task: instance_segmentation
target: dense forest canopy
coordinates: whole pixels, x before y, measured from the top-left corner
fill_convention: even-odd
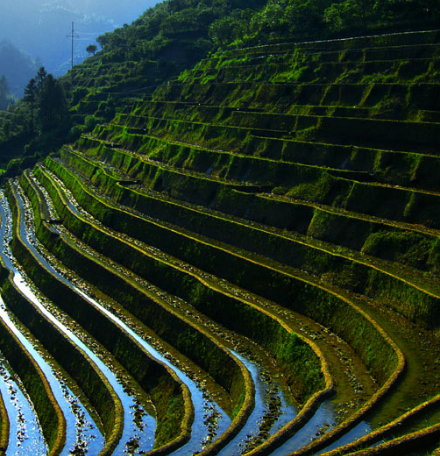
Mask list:
[[[440,16],[440,2],[436,0],[355,0],[336,1],[328,0],[268,0],[263,8],[250,16],[240,17],[234,14],[227,18],[222,18],[211,26],[211,36],[219,45],[232,44],[263,44],[269,41],[313,39],[322,39],[340,36],[352,36],[365,34],[378,31],[395,30],[412,30],[437,27]]]

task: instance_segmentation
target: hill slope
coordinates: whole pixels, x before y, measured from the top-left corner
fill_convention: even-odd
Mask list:
[[[135,454],[323,454],[436,454],[440,448],[439,431],[439,236],[438,141],[440,129],[439,31],[425,31],[353,38],[263,45],[230,50],[205,58],[191,70],[157,88],[150,99],[139,100],[108,123],[99,126],[7,185],[2,200],[2,296],[21,333],[32,334],[53,358],[53,369],[63,373],[69,386],[88,411],[102,440],[92,454],[121,454],[124,449]],[[41,388],[28,394],[35,401],[44,396],[49,407],[35,407],[51,454],[59,453],[68,433],[72,412],[50,394],[52,387],[40,379]],[[5,357],[22,378],[30,358],[23,346],[19,363],[6,348],[19,345],[5,321],[0,328]],[[66,327],[56,326],[35,301],[41,301]],[[115,381],[95,357],[117,373]],[[7,440],[7,418],[2,418],[3,440]],[[45,379],[34,362],[33,378]],[[84,435],[75,445],[88,447]]]

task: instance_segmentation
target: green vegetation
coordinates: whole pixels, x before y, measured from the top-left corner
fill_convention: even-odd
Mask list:
[[[183,0],[173,0],[160,3],[147,11],[130,26],[126,25],[112,33],[106,33],[97,39],[103,50],[96,54],[96,45],[89,46],[93,56],[57,82],[50,74],[43,88],[43,74],[38,73],[26,86],[23,100],[10,110],[0,125],[0,166],[6,169],[4,178],[16,175],[28,166],[30,160],[37,161],[65,143],[74,139],[79,133],[92,130],[96,123],[111,119],[114,115],[116,108],[121,109],[131,104],[131,100],[150,95],[156,86],[178,75],[181,71],[192,66],[214,48],[209,35],[209,27],[217,19],[247,8],[246,2],[238,0],[232,2]],[[252,3],[254,9],[264,5],[264,0]],[[10,159],[19,160],[8,165]]]
[[[249,7],[243,0],[220,1],[168,0],[149,10],[132,24],[99,37],[100,51],[89,45],[90,59],[57,81],[42,68],[26,87],[25,98],[6,113],[13,119],[3,128],[4,180],[46,158],[10,187],[22,187],[31,203],[14,209],[13,254],[38,288],[111,353],[150,398],[158,414],[154,451],[163,455],[188,441],[195,409],[185,384],[102,311],[89,304],[40,260],[17,227],[19,209],[33,220],[42,255],[96,297],[146,339],[161,347],[164,358],[202,386],[204,398],[214,397],[231,418],[231,425],[218,440],[211,429],[200,454],[215,454],[237,435],[248,455],[270,454],[304,425],[327,398],[314,439],[294,454],[317,454],[363,421],[371,425],[362,439],[337,447],[338,454],[407,454],[414,448],[431,454],[438,446],[440,326],[440,221],[439,157],[440,109],[440,33],[434,29],[440,9],[435,1],[397,1],[261,0]],[[11,307],[91,397],[110,437],[117,421],[103,382],[91,374],[85,360],[60,342],[69,359],[50,340],[59,340],[51,326],[16,304],[6,278],[3,286]],[[282,412],[279,391],[298,406],[298,414],[281,429],[270,430]],[[255,405],[265,410],[252,432],[242,430]],[[251,361],[260,376],[250,375]],[[267,387],[264,399],[254,393]],[[325,414],[328,406],[336,418]]]
[[[4,120],[0,129],[0,144],[1,156],[0,163],[5,169],[2,179],[17,175],[25,168],[33,165],[40,159],[58,148],[69,138],[70,124],[70,115],[64,89],[61,83],[45,71],[44,67],[41,67],[34,77],[28,83],[24,91],[24,98],[14,108],[7,111],[3,114]]]
[[[365,34],[382,30],[408,30],[408,27],[428,28],[436,25],[438,9],[435,1],[407,2],[403,0],[395,2],[379,2],[374,0],[335,2],[328,0],[306,1],[276,0],[252,2],[252,6],[242,0],[224,1],[167,0],[150,9],[131,24],[101,36],[97,40],[102,49],[97,53],[97,45],[89,45],[88,52],[94,55],[58,82],[47,81],[43,98],[49,103],[39,107],[46,114],[41,118],[35,115],[39,106],[33,100],[35,88],[30,80],[25,91],[25,103],[21,102],[2,117],[0,136],[1,167],[7,170],[6,177],[15,175],[27,167],[28,163],[16,162],[7,169],[9,159],[27,160],[32,157],[36,160],[55,150],[63,143],[71,141],[81,132],[91,131],[97,123],[110,120],[116,112],[130,106],[134,100],[150,96],[155,87],[177,77],[182,71],[190,68],[209,53],[221,49],[290,40],[319,39],[341,36]],[[308,74],[302,57],[287,71],[277,71],[276,78],[296,82]],[[71,120],[67,116],[67,105],[63,102],[53,111],[50,100],[61,95],[61,90],[66,93]],[[9,92],[2,89],[0,93],[0,109],[5,109],[9,103]],[[14,49],[5,42],[1,48],[6,60],[11,60]],[[51,134],[44,133],[44,128],[34,128],[35,118],[41,123],[51,124]],[[21,56],[25,68],[19,75],[29,74],[33,66]],[[271,66],[277,63],[275,57],[265,65],[264,75],[272,73]],[[8,80],[17,82],[17,74],[5,74]],[[407,67],[403,66],[395,70],[404,75]],[[393,109],[388,100],[382,109]],[[371,78],[365,69],[360,74]]]

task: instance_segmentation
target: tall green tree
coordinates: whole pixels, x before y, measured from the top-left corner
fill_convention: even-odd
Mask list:
[[[328,25],[331,32],[339,32],[343,30],[357,29],[362,30],[366,29],[367,23],[372,23],[377,20],[378,10],[373,0],[347,0],[340,3],[332,3],[324,12],[324,20]]]
[[[90,54],[91,54],[95,55],[98,49],[97,45],[92,44],[86,47],[86,51]]]
[[[38,121],[42,132],[48,131],[51,129],[58,129],[63,127],[63,123],[68,121],[69,116],[68,105],[62,85],[54,78],[52,74],[47,74],[42,83],[39,91],[37,100],[38,110]]]
[[[35,77],[36,84],[37,90],[40,90],[42,88],[44,81],[48,75],[47,72],[43,66],[41,67],[40,67]]]
[[[62,125],[69,117],[67,100],[62,86],[58,80],[54,78],[52,74],[48,74],[43,66],[38,71],[35,77],[30,80],[25,88],[23,101],[29,105],[30,109],[29,130],[33,132],[38,129],[41,132],[46,132],[52,129],[59,129]]]
[[[318,36],[322,36],[322,32],[325,27],[323,16],[324,10],[332,3],[331,0],[268,0],[266,6],[259,12],[253,16],[251,26],[252,27],[254,40],[258,42],[270,40],[291,39],[301,39]]]
[[[37,99],[38,91],[37,83],[35,78],[32,78],[25,87],[23,100],[30,105],[30,113],[29,126],[29,130],[33,132],[35,129],[35,107]]]
[[[243,41],[249,35],[250,29],[250,24],[254,11],[249,9],[242,10],[236,9],[229,16],[221,17],[211,24],[209,30],[209,36],[213,41],[215,46],[221,47],[230,43],[233,42]]]

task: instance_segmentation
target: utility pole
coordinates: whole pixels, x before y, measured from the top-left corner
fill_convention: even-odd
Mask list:
[[[76,35],[75,36],[74,22],[72,22],[72,30],[71,35],[66,35],[67,38],[71,38],[71,83],[73,87],[73,77],[74,59],[74,41],[75,37],[78,38],[80,37]]]
[[[74,22],[72,22],[72,37],[71,54],[71,66],[72,76],[73,74],[74,56]]]

